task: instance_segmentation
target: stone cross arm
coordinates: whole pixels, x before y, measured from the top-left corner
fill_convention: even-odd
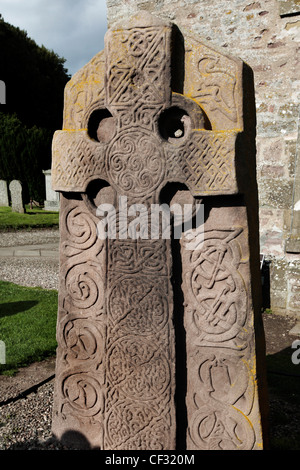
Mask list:
[[[176,40],[173,26],[142,12],[125,24],[118,25],[107,32],[105,40],[105,51],[100,53],[83,69],[75,75],[66,87],[64,129],[55,133],[53,144],[52,184],[56,191],[85,192],[89,183],[95,179],[103,179],[124,195],[130,194],[138,198],[159,189],[168,181],[177,181],[185,184],[194,196],[235,194],[239,191],[236,174],[236,142],[238,134],[243,130],[240,90],[242,78],[242,62],[220,54],[193,38],[185,38],[184,46],[178,32]],[[174,86],[174,75],[182,75],[178,58],[174,61],[174,54],[182,54],[181,66],[185,67],[184,78],[181,84]],[[120,168],[123,174],[120,182]]]

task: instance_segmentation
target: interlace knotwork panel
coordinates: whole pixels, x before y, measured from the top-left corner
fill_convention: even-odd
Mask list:
[[[188,442],[191,449],[252,449],[256,441],[256,436],[251,416],[256,392],[253,370],[253,358],[251,324],[253,318],[249,307],[248,280],[243,276],[247,273],[248,256],[245,249],[245,235],[242,227],[234,227],[229,229],[220,229],[204,230],[204,241],[199,248],[191,251],[183,249],[184,269],[185,322],[187,334],[187,358],[189,388],[187,397],[189,422]]]
[[[137,449],[142,450],[156,450],[169,449],[174,446],[175,422],[175,412],[173,400],[174,390],[174,345],[172,315],[172,292],[170,282],[170,263],[169,240],[108,240],[108,249],[107,340],[106,362],[107,382],[105,448],[123,450]]]

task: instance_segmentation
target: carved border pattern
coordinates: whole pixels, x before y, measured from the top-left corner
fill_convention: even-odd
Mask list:
[[[184,264],[183,286],[185,301],[185,323],[187,335],[188,381],[189,385],[187,394],[189,427],[187,439],[189,449],[222,449],[226,450],[233,449],[248,450],[252,449],[256,441],[255,429],[251,422],[251,412],[253,408],[255,394],[254,379],[251,369],[251,326],[249,322],[249,308],[247,299],[246,284],[239,268],[249,260],[242,260],[239,241],[243,234],[243,229],[238,227],[234,229],[218,229],[206,231],[203,246],[199,249],[191,251],[183,249]]]
[[[234,59],[208,47],[194,37],[186,37],[186,67],[195,71],[186,76],[184,93],[199,102],[209,117],[214,129],[242,129],[243,125],[241,117],[242,106],[241,97],[242,97],[241,88],[242,65],[241,61]]]
[[[191,188],[194,195],[202,195],[206,193],[215,194],[224,194],[227,192],[231,195],[235,190],[236,186],[235,163],[235,154],[236,132],[230,132],[194,131],[191,136],[190,143],[177,150],[179,157],[178,162],[187,185]]]
[[[170,273],[168,246],[166,241],[127,241],[109,240],[107,307],[107,339],[106,346],[107,394],[105,412],[106,419],[105,434],[105,448],[123,450],[137,449],[142,450],[158,450],[175,448],[175,429],[173,396],[174,378],[174,344],[172,320],[172,295],[169,277]]]
[[[75,133],[64,131],[57,131],[54,136],[53,145],[53,156],[55,163],[52,170],[52,176],[53,186],[58,185],[63,190],[70,190],[83,191],[86,189],[87,183],[98,175],[105,178],[106,173],[103,155],[103,146],[87,137],[87,131],[78,131]]]
[[[87,210],[82,200],[67,200],[62,194],[61,199],[61,208],[60,225],[63,235],[60,247],[60,281],[57,335],[58,346],[57,353],[57,362],[61,373],[56,379],[56,397],[53,420],[61,423],[56,425],[56,429],[72,429],[83,435],[88,430],[87,435],[95,430],[96,444],[103,449],[103,421],[105,390],[104,350],[105,346],[105,312],[104,291],[105,275],[103,271],[105,265],[104,261],[106,249],[103,243],[97,236],[96,221]]]
[[[145,113],[153,116],[162,106],[170,101],[171,91],[168,80],[164,80],[164,77],[168,78],[170,62],[168,55],[169,47],[169,32],[160,27],[134,28],[121,32],[113,31],[113,36],[106,41],[106,56],[109,60],[106,76],[107,80],[106,91],[106,99],[109,106],[117,109],[120,116],[120,127],[143,123],[144,127],[152,127],[152,120],[146,117]],[[123,116],[123,109],[126,114]]]
[[[63,121],[64,129],[81,130],[86,129],[86,116],[91,110],[95,103],[99,106],[104,106],[104,102],[105,92],[103,79],[105,71],[105,62],[104,51],[101,51],[87,64],[75,74],[67,84],[65,90],[64,123]],[[102,80],[98,80],[100,76]]]

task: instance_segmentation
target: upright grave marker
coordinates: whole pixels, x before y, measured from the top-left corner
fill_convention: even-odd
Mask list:
[[[0,206],[9,206],[9,202],[8,191],[7,181],[4,180],[0,180]]]
[[[71,79],[65,90],[64,129],[55,133],[53,146],[52,185],[61,195],[60,228],[61,232],[59,305],[57,328],[58,343],[53,421],[53,433],[63,441],[72,440],[95,448],[120,450],[191,449],[259,449],[263,447],[265,415],[264,378],[264,343],[259,306],[260,285],[254,133],[251,88],[246,86],[246,68],[241,61],[221,54],[194,37],[183,37],[175,26],[142,12],[130,20],[110,29],[105,37],[105,49]],[[153,239],[149,230],[140,237],[129,236],[133,213],[128,210],[129,218],[124,220],[124,198],[128,207],[134,208],[151,226],[151,210],[158,205],[176,203],[178,208],[204,202],[204,223],[183,233],[180,243],[162,235]],[[99,237],[99,220],[114,206],[115,236]]]
[[[11,201],[12,212],[23,213],[25,212],[23,198],[22,187],[22,183],[18,180],[14,180],[10,182],[9,186]]]
[[[51,170],[45,170],[43,172],[45,176],[46,197],[46,199],[44,202],[44,209],[48,211],[59,211],[59,194],[52,189],[51,180]]]
[[[0,104],[6,104],[6,86],[4,81],[0,80]]]

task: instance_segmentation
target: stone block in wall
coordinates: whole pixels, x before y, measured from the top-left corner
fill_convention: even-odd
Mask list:
[[[290,177],[294,177],[296,172],[296,165],[297,159],[296,161],[297,153],[297,141],[293,139],[294,140],[287,140],[286,143],[286,156],[288,163],[288,172]]]
[[[270,297],[270,306],[273,312],[277,314],[283,314],[298,318],[300,319],[300,259],[295,260],[295,259],[290,260],[285,258],[277,259],[274,257],[270,259],[269,265],[271,282]]]
[[[287,291],[277,291],[271,290],[270,293],[271,304],[270,304],[272,312],[276,314],[286,313],[287,297]]]
[[[293,179],[277,178],[271,177],[267,178],[265,177],[260,179],[258,183],[259,191],[259,196],[260,206],[265,206],[282,209],[291,209],[292,200],[293,184]]]
[[[272,164],[284,161],[285,157],[285,144],[283,139],[279,137],[272,138],[260,137],[256,137],[257,151],[257,162],[259,166],[264,163],[272,165]]]
[[[273,312],[278,314],[282,313],[286,311],[288,294],[287,289],[287,263],[285,259],[276,259],[276,257],[272,257],[269,262],[270,278],[270,306]]]
[[[296,316],[296,317],[300,318],[300,260],[293,260],[289,265],[287,269],[287,313],[292,316]]]
[[[280,15],[283,16],[291,15],[297,13],[299,13],[300,15],[300,1],[298,0],[278,0],[279,5]]]
[[[283,292],[287,290],[287,261],[283,259],[272,259],[270,267],[270,274],[272,278],[272,290],[278,292]]]
[[[289,253],[300,253],[300,237],[290,237],[286,240],[285,249],[288,254]]]

